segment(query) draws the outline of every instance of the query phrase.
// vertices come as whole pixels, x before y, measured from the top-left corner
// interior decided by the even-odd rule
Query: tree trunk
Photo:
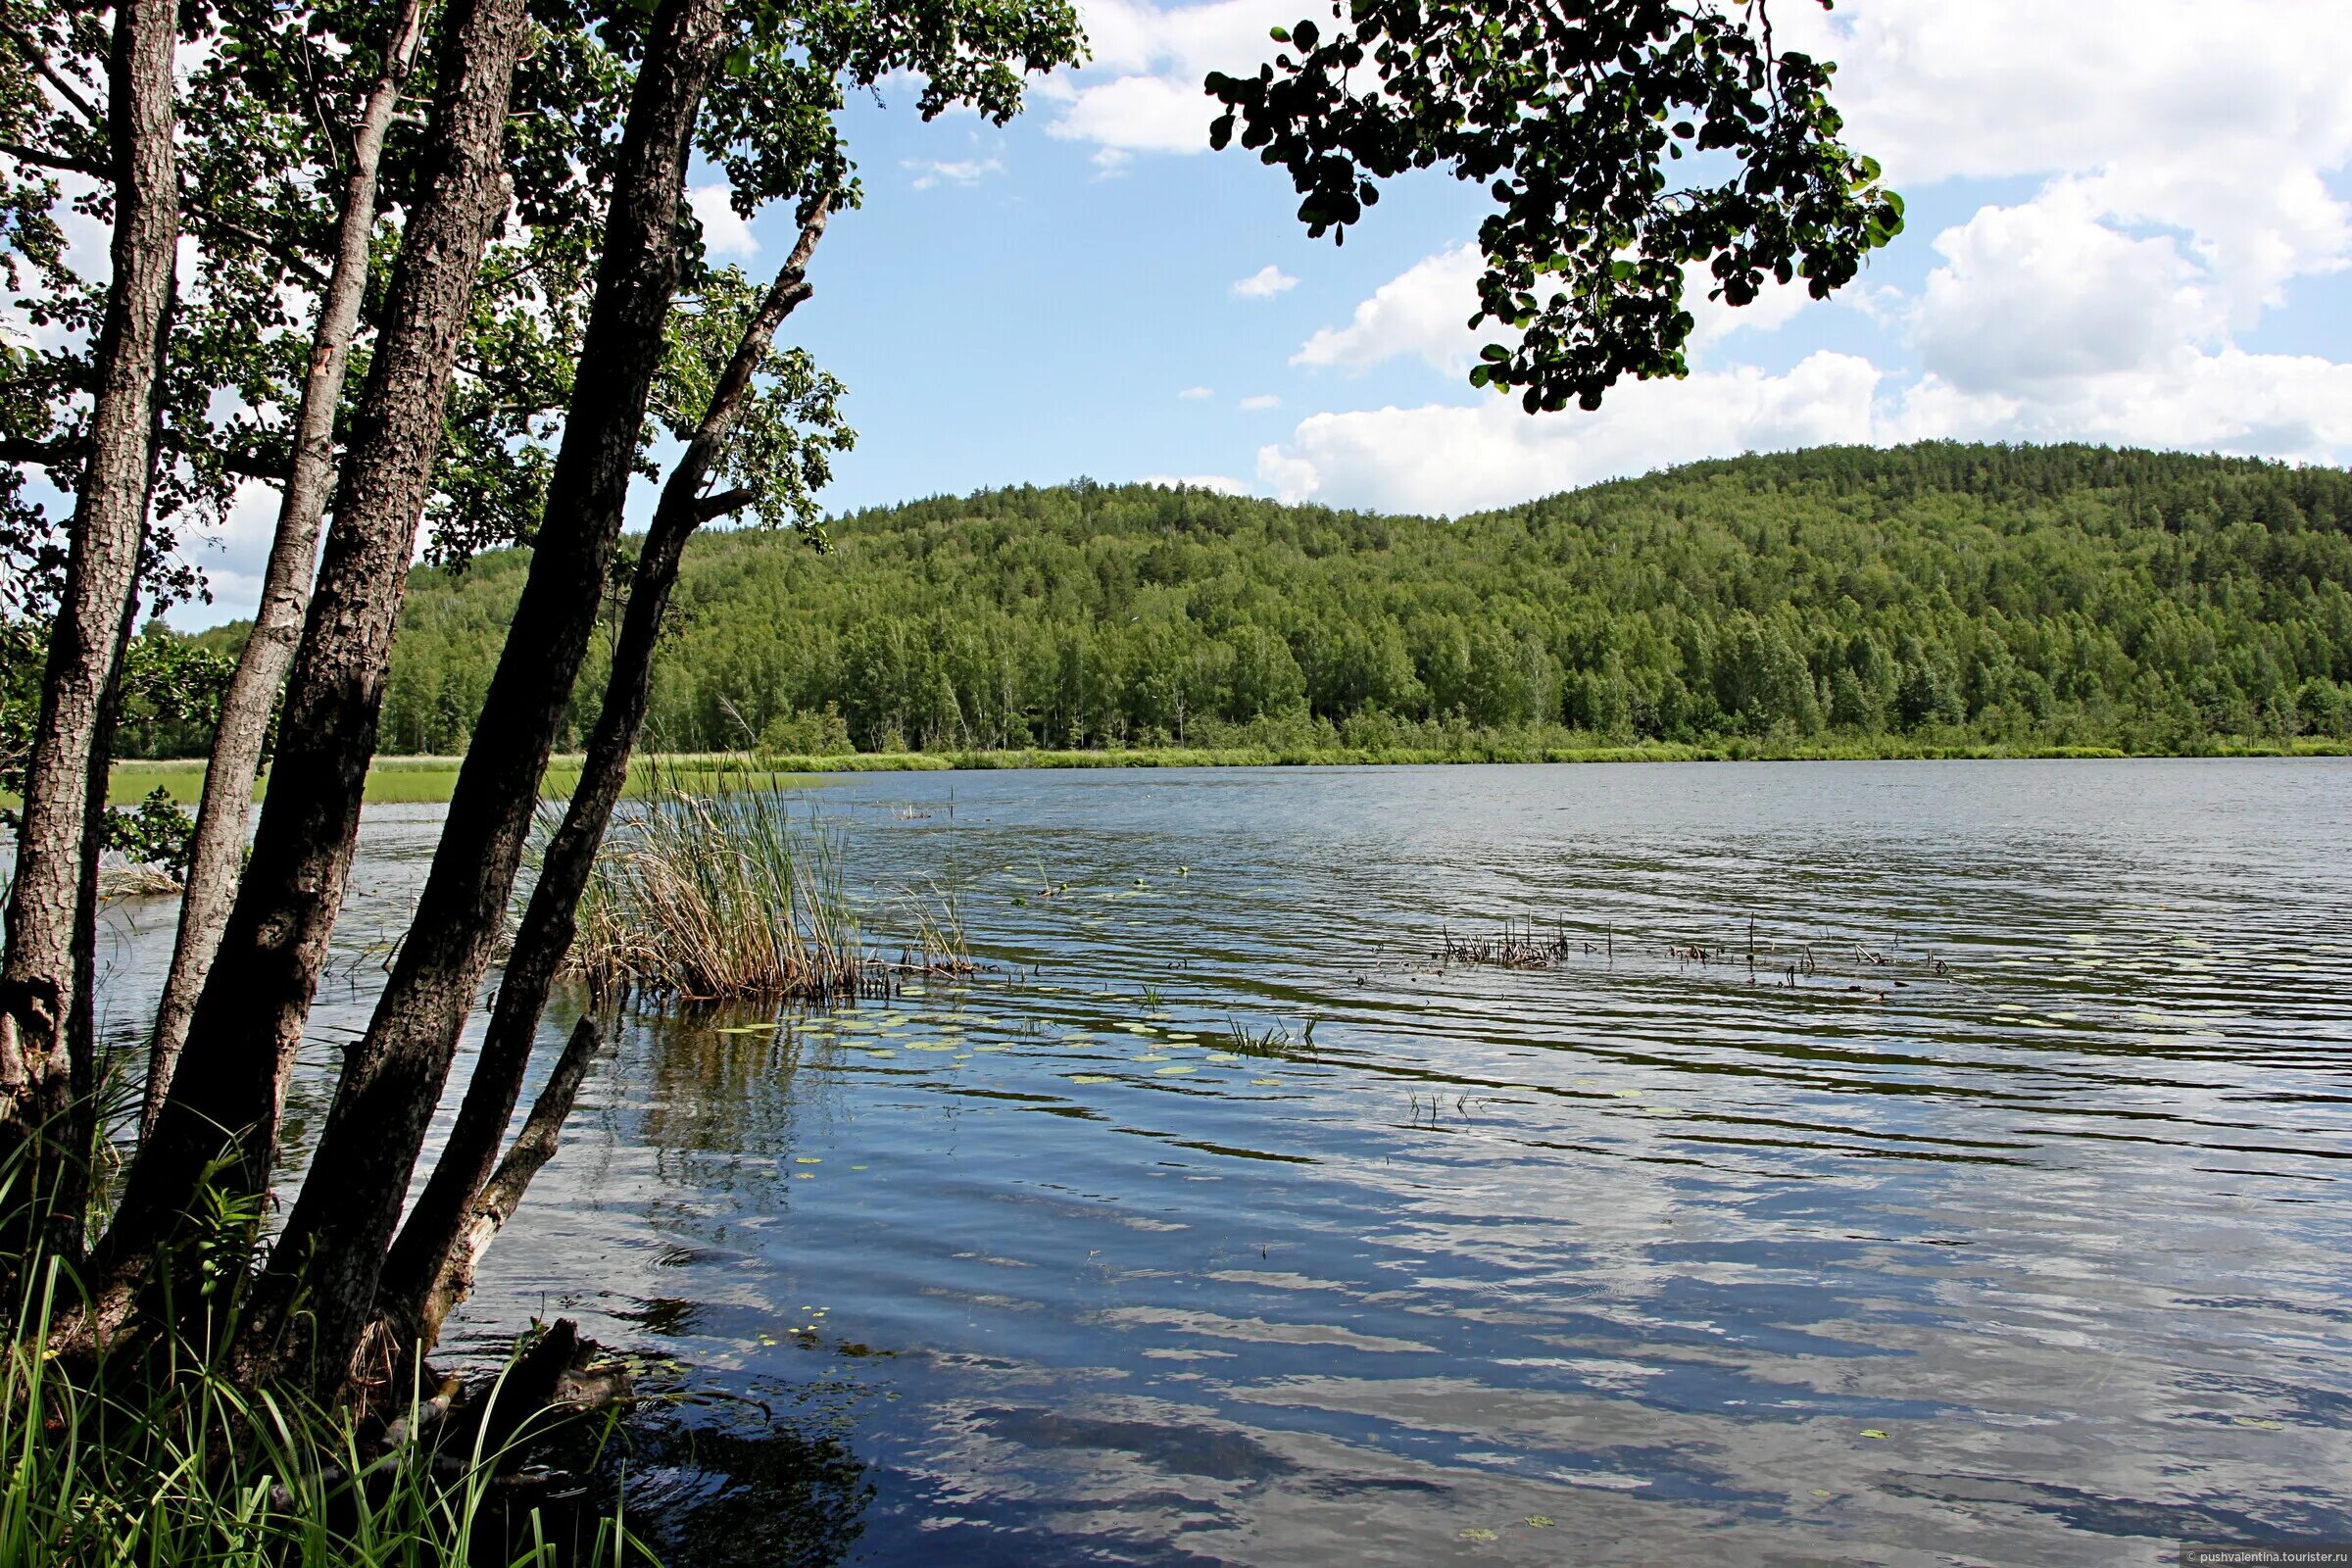
[[[178,231],[172,68],[177,25],[176,0],[119,0],[109,65],[109,124],[116,205],[108,299],[96,352],[87,460],[72,521],[63,597],[50,638],[41,705],[26,781],[17,863],[6,909],[6,954],[0,960],[0,1154],[22,1150],[27,1162],[18,1177],[25,1202],[0,1230],[0,1250],[20,1252],[27,1242],[45,1241],[77,1254],[85,1146],[75,1147],[71,1108],[75,1079],[68,1016],[89,1001],[74,989],[75,919],[79,903],[90,779],[109,763],[96,745],[106,691],[118,662],[145,531],[159,369]]]
[[[449,1139],[391,1250],[378,1288],[377,1311],[394,1336],[410,1338],[420,1351],[432,1348],[446,1314],[470,1287],[474,1263],[513,1205],[484,1189],[523,1080],[551,985],[572,942],[576,909],[623,786],[648,705],[653,657],[686,541],[708,514],[702,489],[738,415],[756,369],[786,316],[810,293],[805,270],[827,221],[828,206],[821,201],[743,335],[684,454],[665,483],[635,570],[600,713],[564,816],[551,841],[505,967],[486,1034]]]
[[[575,1026],[513,1145],[491,1173],[467,1197],[467,1207],[456,1220],[420,1300],[395,1316],[382,1312],[371,1327],[381,1348],[373,1360],[394,1375],[407,1364],[409,1354],[428,1351],[448,1314],[470,1292],[481,1257],[519,1203],[532,1178],[557,1151],[562,1129],[604,1035],[593,1019],[582,1017]]]
[[[216,959],[195,1005],[179,1069],[126,1183],[122,1202],[102,1250],[110,1283],[99,1328],[119,1315],[155,1247],[173,1239],[199,1187],[216,1178],[245,1194],[267,1189],[284,1087],[346,884],[380,705],[385,660],[442,438],[446,397],[479,262],[510,199],[502,166],[505,121],[515,68],[533,32],[523,0],[456,0],[448,12],[419,194],[412,207],[369,370],[355,413],[338,503],[291,676],[262,820]]]
[[[724,35],[725,0],[664,0],[653,22],[625,128],[580,363],[595,369],[576,381],[527,577],[466,759],[419,903],[366,1035],[350,1052],[304,1186],[275,1250],[249,1342],[266,1357],[300,1356],[320,1387],[341,1387],[373,1305],[383,1260],[461,1031],[500,933],[548,758],[601,604],[679,271],[674,242],[693,126]]]
[[[376,211],[377,175],[386,135],[422,39],[423,0],[403,0],[384,46],[383,64],[355,129],[332,271],[320,311],[296,419],[293,453],[254,624],[222,700],[195,826],[173,955],[153,1026],[141,1119],[142,1134],[151,1131],[168,1092],[199,993],[220,944],[232,902],[256,777],[272,709],[291,662],[310,596],[319,526],[334,483],[333,428],[365,290]]]

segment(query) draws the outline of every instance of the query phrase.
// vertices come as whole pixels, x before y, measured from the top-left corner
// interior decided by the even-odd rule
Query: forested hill
[[[1264,741],[1443,747],[1478,730],[1606,741],[1903,737],[1921,744],[2015,743],[2187,750],[2225,738],[2352,735],[2352,476],[2341,471],[2083,447],[2018,448],[1935,444],[1893,450],[1833,449],[1701,464],[1453,521],[1358,514],[1143,486],[1023,487],[837,517],[826,555],[795,536],[718,532],[696,542],[679,592],[679,626],[661,665],[651,732],[662,748],[812,751],[847,741],[866,750]],[[386,751],[461,750],[489,675],[526,558],[512,552],[415,577],[395,650],[381,735]],[[590,698],[574,705],[574,743],[594,714]]]

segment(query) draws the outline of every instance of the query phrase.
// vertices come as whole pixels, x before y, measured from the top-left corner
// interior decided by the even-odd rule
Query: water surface
[[[2179,1539],[2352,1536],[2352,762],[2316,760],[1794,764],[865,775],[808,790],[885,928],[904,889],[951,888],[990,974],[834,1012],[634,1011],[589,1081],[564,1149],[491,1256],[455,1340],[484,1349],[535,1313],[564,1313],[640,1361],[647,1387],[705,1395],[639,1422],[632,1494],[686,1563],[2158,1562]],[[437,811],[375,810],[296,1113],[316,1114],[430,849]],[[1442,963],[1446,935],[1488,937],[1509,920],[1564,950],[1540,971]],[[117,948],[119,996],[140,995],[169,908]]]

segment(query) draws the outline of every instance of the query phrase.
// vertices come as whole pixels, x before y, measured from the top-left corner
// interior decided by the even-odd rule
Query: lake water
[[[927,877],[954,891],[986,975],[835,1012],[631,1013],[588,1083],[564,1148],[492,1255],[453,1342],[485,1350],[535,1313],[567,1315],[640,1364],[644,1388],[695,1396],[635,1422],[631,1499],[678,1563],[1371,1564],[1595,1562],[2155,1563],[2180,1541],[2352,1535],[2352,763],[2312,760],[869,775],[808,790],[879,913]],[[437,812],[375,811],[294,1112],[315,1118],[430,848]],[[169,944],[169,906],[129,906],[111,959],[120,1039]],[[1441,962],[1446,937],[1489,937],[1530,921],[1558,961],[1532,971]]]

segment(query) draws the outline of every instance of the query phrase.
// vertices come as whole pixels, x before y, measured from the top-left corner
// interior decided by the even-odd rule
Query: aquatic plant
[[[1314,1025],[1310,1020],[1296,1037],[1287,1026],[1277,1021],[1260,1028],[1254,1028],[1238,1019],[1229,1019],[1227,1027],[1227,1049],[1241,1055],[1256,1057],[1287,1057],[1311,1045]]]
[[[1571,938],[1564,926],[1557,926],[1546,935],[1531,923],[1505,921],[1498,933],[1481,937],[1456,936],[1449,928],[1443,934],[1439,957],[1446,964],[1482,965],[1524,969],[1548,968],[1563,964],[1580,952],[1594,952],[1593,942]]]
[[[905,971],[960,972],[970,967],[956,901],[936,889],[905,896],[911,938],[894,962],[866,947],[843,882],[843,836],[792,808],[781,776],[728,757],[696,759],[689,767],[657,759],[643,765],[637,808],[614,821],[581,902],[567,970],[600,997],[637,988],[694,1001],[738,997],[826,997],[884,993]]]

